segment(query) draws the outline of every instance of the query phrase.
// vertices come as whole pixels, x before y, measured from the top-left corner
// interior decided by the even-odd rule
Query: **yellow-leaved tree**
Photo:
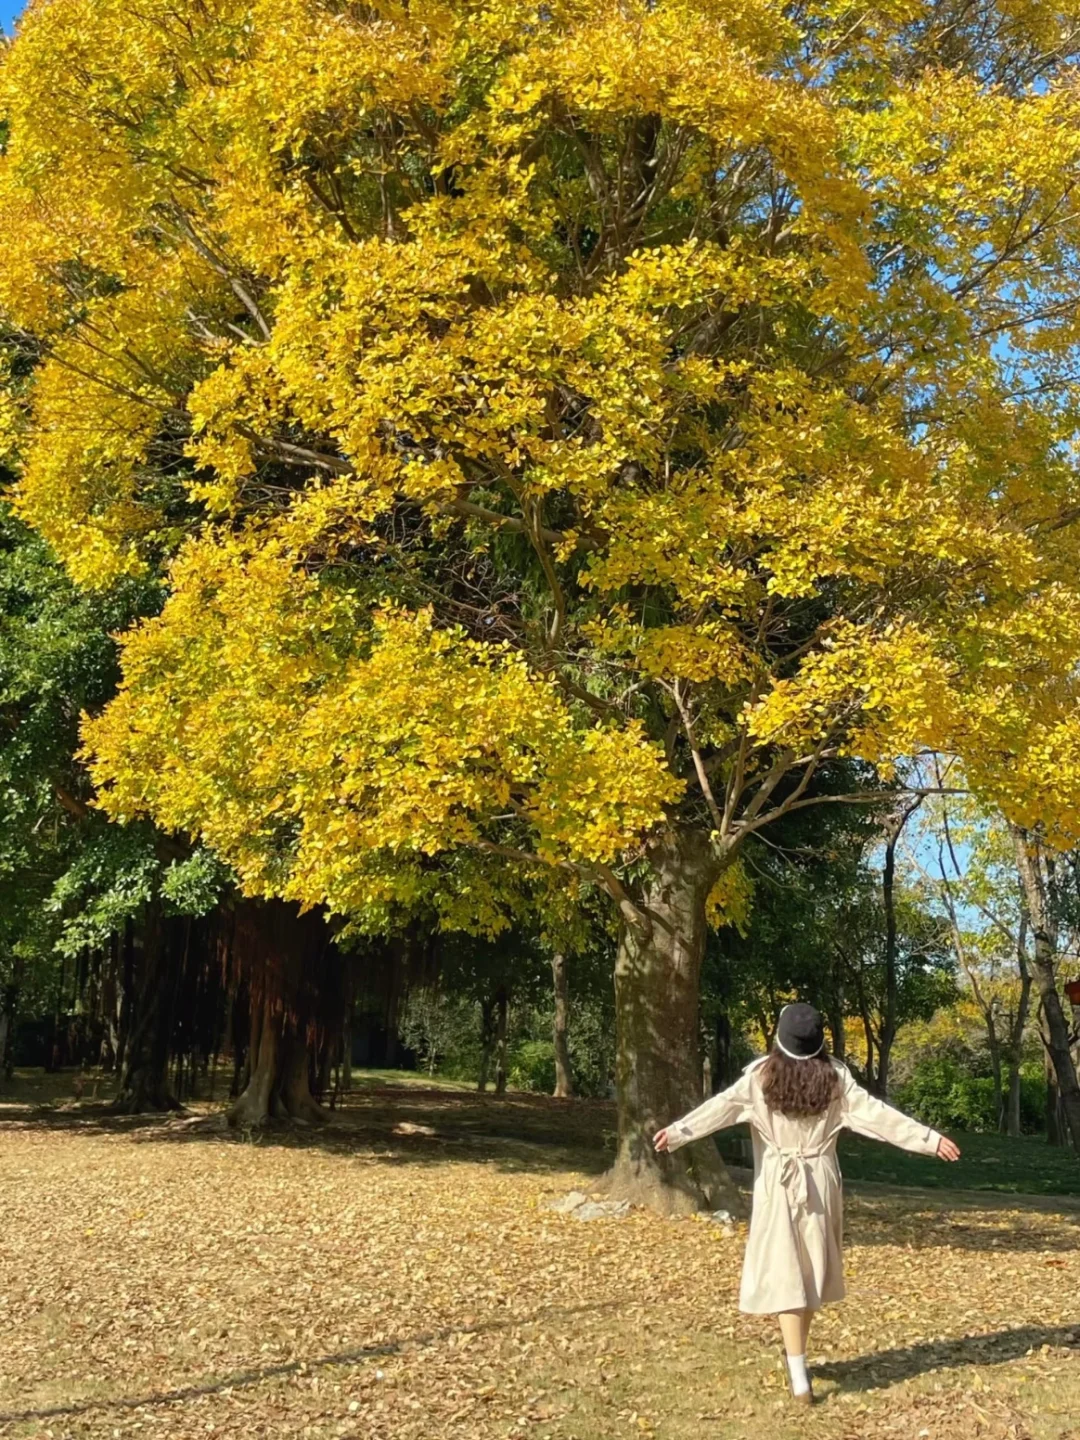
[[[498,928],[525,871],[603,887],[619,910],[617,1193],[677,1209],[716,1199],[723,1179],[710,1154],[655,1158],[650,1134],[699,1098],[697,986],[710,896],[748,837],[795,807],[864,800],[837,787],[838,759],[889,769],[898,755],[928,749],[961,755],[973,785],[1063,841],[1080,832],[1080,578],[1075,461],[1080,253],[1077,5],[988,0],[544,0],[215,0],[180,8],[154,0],[37,0],[2,65],[0,310],[37,365],[28,394],[2,414],[21,472],[19,507],[87,586],[152,565],[168,567],[164,611],[125,638],[123,692],[85,731],[104,806],[199,836],[234,866],[248,891],[330,908],[369,928],[421,903],[449,924]]]

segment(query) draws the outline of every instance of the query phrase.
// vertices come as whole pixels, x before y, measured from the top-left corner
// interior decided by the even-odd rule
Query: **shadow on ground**
[[[531,1171],[600,1173],[610,1165],[614,1148],[615,1112],[611,1102],[582,1099],[564,1100],[521,1092],[505,1096],[415,1087],[374,1086],[351,1093],[325,1126],[270,1125],[256,1132],[232,1132],[225,1123],[223,1110],[200,1105],[185,1114],[126,1116],[113,1113],[106,1102],[38,1106],[8,1102],[0,1107],[0,1131],[22,1130],[124,1136],[137,1143],[218,1143],[319,1150],[337,1155],[376,1158],[387,1164],[439,1165],[461,1161],[491,1163],[508,1172]]]
[[[470,1326],[445,1327],[370,1345],[351,1347],[318,1356],[296,1359],[238,1371],[219,1378],[167,1390],[130,1396],[101,1397],[34,1409],[0,1411],[0,1425],[46,1420],[111,1410],[130,1410],[181,1403],[192,1399],[257,1385],[264,1381],[336,1366],[347,1366],[399,1354],[407,1349],[427,1347],[466,1334],[484,1335],[533,1324],[567,1321],[588,1313],[594,1314],[619,1309],[623,1301],[612,1300],[567,1307],[548,1307],[529,1317],[515,1316]]]
[[[325,1126],[272,1125],[254,1133],[231,1132],[225,1123],[223,1109],[200,1102],[184,1115],[113,1115],[106,1103],[21,1104],[12,1097],[0,1097],[0,1133],[20,1129],[127,1137],[132,1143],[175,1144],[242,1144],[258,1147],[306,1149],[393,1166],[444,1166],[462,1162],[490,1164],[507,1173],[557,1174],[569,1171],[598,1176],[610,1166],[614,1151],[616,1118],[613,1102],[590,1099],[563,1100],[517,1091],[503,1096],[419,1084],[365,1084],[348,1095]],[[1080,1242],[1080,1198],[921,1189],[863,1182],[844,1185],[849,1195],[850,1239],[859,1245],[907,1245],[920,1250],[944,1247],[982,1252],[1071,1253]],[[730,1166],[733,1177],[745,1192],[752,1178],[750,1172]],[[1053,1214],[1058,1224],[1040,1223],[1040,1216]]]
[[[813,1365],[814,1380],[832,1380],[844,1391],[864,1391],[885,1388],[910,1378],[940,1370],[1010,1363],[1046,1346],[1080,1358],[1080,1325],[1080,1321],[1075,1326],[1063,1325],[1051,1327],[1027,1326],[952,1339],[939,1339],[843,1360]]]

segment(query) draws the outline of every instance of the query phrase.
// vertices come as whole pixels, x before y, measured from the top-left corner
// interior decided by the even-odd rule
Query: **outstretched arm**
[[[959,1149],[952,1141],[870,1094],[847,1072],[843,1081],[842,1100],[842,1123],[854,1132],[913,1152],[939,1156],[947,1161],[959,1158]]]
[[[749,1119],[751,1098],[749,1076],[745,1071],[733,1085],[712,1097],[680,1119],[658,1132],[654,1138],[654,1145],[657,1151],[673,1151],[690,1142]]]

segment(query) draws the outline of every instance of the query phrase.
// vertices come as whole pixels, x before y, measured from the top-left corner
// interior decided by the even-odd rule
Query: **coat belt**
[[[791,1205],[796,1208],[806,1208],[809,1202],[808,1173],[808,1162],[827,1153],[827,1148],[808,1149],[779,1147],[769,1145],[766,1151],[779,1157],[779,1179]]]

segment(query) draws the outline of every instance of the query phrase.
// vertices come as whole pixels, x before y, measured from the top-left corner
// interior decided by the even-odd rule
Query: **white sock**
[[[805,1354],[796,1356],[788,1354],[787,1359],[793,1395],[800,1395],[810,1390],[810,1384]]]

